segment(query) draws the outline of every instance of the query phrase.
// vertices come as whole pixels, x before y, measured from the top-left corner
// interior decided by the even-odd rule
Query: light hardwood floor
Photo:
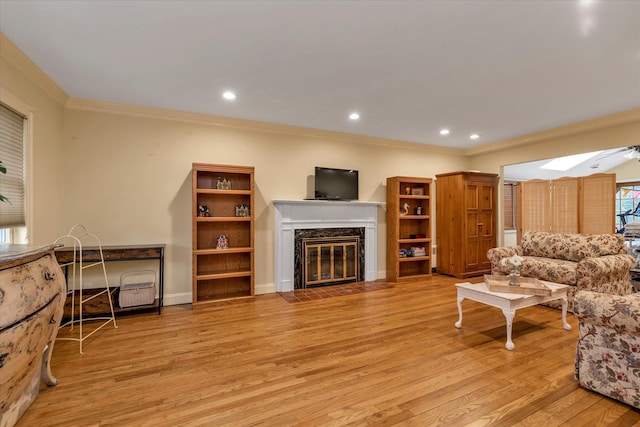
[[[161,317],[154,313],[118,318],[118,329],[106,328],[85,342],[85,355],[79,355],[77,343],[56,341],[51,367],[60,384],[54,388],[42,386],[40,395],[16,426],[282,426],[407,425],[420,426],[505,425],[553,426],[640,425],[640,413],[632,408],[579,387],[572,375],[578,320],[569,314],[572,331],[563,330],[560,311],[538,306],[517,311],[513,329],[514,351],[505,350],[505,320],[500,310],[467,300],[463,304],[463,329],[454,328],[457,314],[454,278],[436,275],[430,279],[370,292],[292,304],[273,294],[192,311],[190,305],[165,308]]]

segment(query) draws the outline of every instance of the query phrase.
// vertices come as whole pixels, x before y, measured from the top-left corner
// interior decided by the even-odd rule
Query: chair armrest
[[[636,261],[632,256],[625,254],[617,254],[615,255],[608,255],[600,257],[586,258],[578,262],[576,269],[576,284],[578,290],[586,290],[617,295],[626,295],[632,293],[633,289],[629,275],[630,269],[636,265]]]
[[[579,319],[581,323],[597,325],[613,329],[619,334],[626,333],[636,335],[640,335],[640,293],[621,296],[581,290],[574,295],[574,313]]]
[[[497,248],[492,248],[487,251],[487,259],[491,262],[492,270],[492,274],[500,274],[500,261],[501,259],[510,257],[516,254],[520,255],[520,251],[518,247],[499,247]]]

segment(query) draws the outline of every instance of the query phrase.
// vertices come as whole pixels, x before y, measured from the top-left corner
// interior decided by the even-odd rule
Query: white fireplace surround
[[[305,200],[274,200],[275,212],[275,292],[288,292],[294,290],[294,248],[295,230],[302,229],[345,228],[365,228],[365,256],[364,281],[372,281],[377,279],[377,238],[378,208],[386,204],[381,202],[339,201]]]

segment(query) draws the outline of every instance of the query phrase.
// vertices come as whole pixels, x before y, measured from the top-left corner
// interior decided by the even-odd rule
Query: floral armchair
[[[501,259],[510,257],[516,254],[523,257],[520,274],[525,277],[532,277],[557,283],[571,285],[567,292],[569,312],[573,312],[573,298],[576,291],[581,289],[618,295],[626,295],[633,292],[629,274],[631,269],[636,265],[635,259],[627,253],[623,236],[616,234],[566,234],[535,231],[526,231],[518,247],[504,247],[489,249],[487,255],[492,267],[492,275],[509,275],[510,267],[500,263]],[[559,309],[559,302],[552,301],[546,304]]]
[[[576,350],[575,375],[581,386],[592,390],[640,409],[640,294],[633,294],[625,296],[619,296],[588,291],[577,291],[574,300],[574,313],[579,319],[579,337]]]

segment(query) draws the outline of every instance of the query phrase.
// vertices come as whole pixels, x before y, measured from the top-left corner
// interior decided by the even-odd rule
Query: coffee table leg
[[[564,298],[561,298],[562,308],[562,318],[563,328],[566,330],[571,330],[571,326],[567,323],[566,317],[568,305],[568,302],[566,297],[562,297]]]
[[[459,318],[455,325],[456,328],[461,328],[462,326],[462,303],[465,298],[463,297],[458,296],[457,299],[457,305],[459,314]]]
[[[515,310],[505,309],[501,309],[506,319],[507,333],[507,340],[505,346],[508,350],[513,350],[515,347],[512,340],[512,327],[513,319],[515,315]]]

